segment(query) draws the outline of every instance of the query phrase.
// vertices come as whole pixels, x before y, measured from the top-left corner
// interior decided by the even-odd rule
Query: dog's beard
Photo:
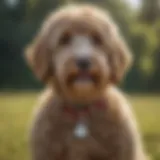
[[[99,74],[95,72],[83,71],[77,71],[79,72],[75,72],[69,73],[66,79],[66,84],[68,88],[69,89],[75,92],[75,94],[81,96],[85,96],[86,94],[90,94],[96,90],[99,85],[100,81],[100,76]]]
[[[65,66],[68,67],[64,69],[63,72],[56,72],[57,74],[57,79],[59,82],[60,87],[63,95],[66,99],[79,101],[91,101],[99,97],[100,93],[102,93],[105,88],[107,76],[105,71],[104,73],[104,69],[101,70],[100,68],[96,67],[91,68],[87,70],[82,70],[78,69],[75,67],[71,67]],[[65,73],[64,71],[65,69]]]
[[[89,92],[90,91],[94,90],[92,89],[95,88],[95,85],[93,81],[89,79],[85,79],[87,80],[77,80],[73,83],[72,88],[73,88],[79,93],[84,93],[84,94]]]
[[[68,85],[72,86],[79,87],[83,88],[88,86],[89,87],[98,85],[100,79],[100,75],[98,73],[87,71],[80,71],[76,72],[73,72],[69,74],[68,75],[66,80]]]
[[[102,71],[96,72],[79,72],[75,71],[73,72],[66,72],[62,74],[64,76],[58,76],[57,78],[60,91],[65,98],[67,100],[75,102],[91,102],[94,100],[99,98],[105,89],[106,83],[106,77]]]

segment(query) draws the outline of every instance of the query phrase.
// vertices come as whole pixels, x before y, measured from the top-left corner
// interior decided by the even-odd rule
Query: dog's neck
[[[103,99],[99,99],[97,100],[96,100],[92,102],[88,103],[84,103],[83,101],[83,103],[69,102],[67,101],[63,102],[63,111],[67,113],[71,116],[76,119],[80,119],[78,118],[83,117],[89,116],[90,112],[90,109],[93,107],[99,110],[103,110],[101,111],[105,110],[106,106],[106,104],[104,100]]]

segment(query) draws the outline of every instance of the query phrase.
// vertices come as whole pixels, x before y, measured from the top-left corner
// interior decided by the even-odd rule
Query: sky
[[[137,8],[140,4],[140,0],[125,0],[127,1],[135,8]]]
[[[17,6],[20,0],[5,0],[6,4],[10,7],[13,8]]]

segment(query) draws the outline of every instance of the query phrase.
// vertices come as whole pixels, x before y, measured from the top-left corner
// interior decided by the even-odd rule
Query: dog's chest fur
[[[89,112],[89,116],[87,115],[82,119],[77,118],[76,121],[71,115],[67,113],[62,111],[58,105],[56,111],[52,109],[48,105],[48,109],[51,109],[51,111],[47,111],[48,115],[45,114],[46,118],[47,124],[50,124],[44,128],[43,127],[43,131],[39,131],[43,137],[36,136],[36,139],[45,139],[45,144],[49,153],[50,159],[54,158],[58,160],[60,159],[67,160],[83,160],[87,159],[104,160],[109,159],[113,156],[114,158],[117,157],[116,160],[122,160],[120,159],[127,160],[123,158],[123,149],[131,149],[125,143],[130,143],[128,139],[126,130],[121,123],[120,120],[116,120],[115,115],[112,115],[107,107],[103,110],[98,109],[93,107]],[[42,125],[41,122],[39,122],[39,125]],[[39,145],[44,145],[43,143]],[[123,147],[127,146],[128,148]]]
[[[85,159],[85,157],[94,157],[98,156],[100,159],[100,157],[104,157],[106,156],[106,152],[103,145],[102,143],[101,145],[101,141],[103,141],[104,135],[102,135],[105,130],[103,120],[104,118],[102,113],[99,113],[99,117],[97,117],[97,118],[93,115],[88,116],[88,115],[81,117],[77,117],[76,119],[71,115],[67,113],[63,112],[62,113],[62,119],[59,120],[55,129],[55,133],[57,136],[57,143],[54,142],[54,146],[56,149],[56,144],[61,148],[61,152],[64,152],[64,157],[68,157],[69,159],[70,160],[76,160],[77,158],[81,159]],[[94,118],[99,119],[99,123],[98,121],[97,124],[94,122]],[[98,112],[103,112],[101,111],[100,111]],[[101,137],[100,139],[98,138]]]

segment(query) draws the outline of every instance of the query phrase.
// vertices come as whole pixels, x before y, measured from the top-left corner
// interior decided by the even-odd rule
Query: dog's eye
[[[92,41],[94,45],[101,45],[102,43],[102,38],[97,34],[92,34],[91,37]]]
[[[71,40],[71,34],[67,33],[64,33],[60,39],[59,42],[60,45],[66,45],[70,44]]]

